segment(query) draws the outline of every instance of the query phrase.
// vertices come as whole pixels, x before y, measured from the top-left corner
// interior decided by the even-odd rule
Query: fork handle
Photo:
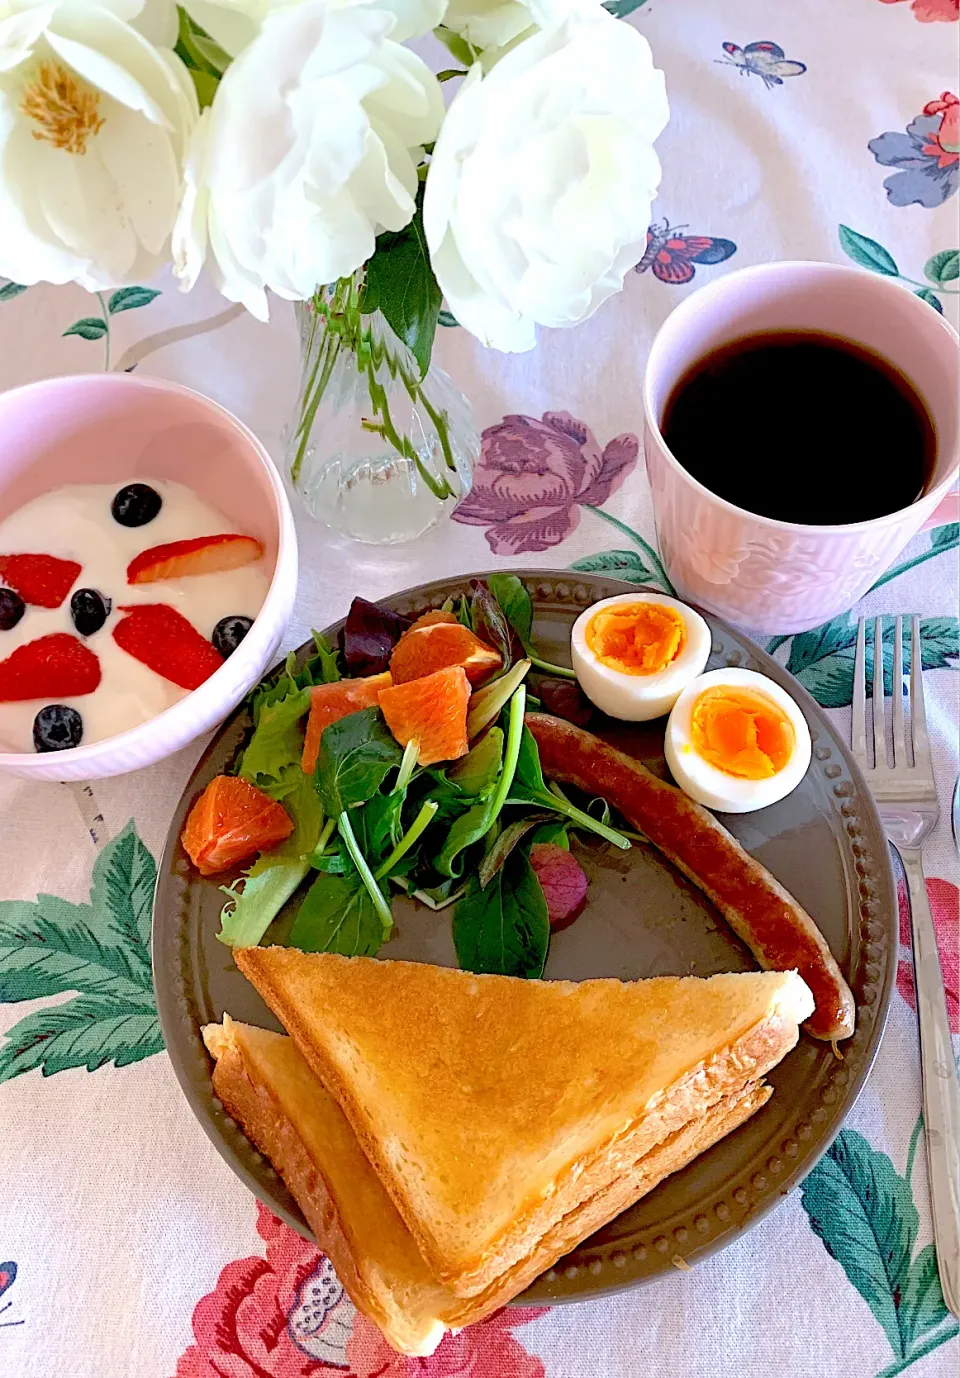
[[[898,847],[905,871],[911,905],[912,941],[920,1041],[923,1112],[933,1227],[941,1286],[947,1308],[960,1319],[960,1085],[952,1047],[944,983],[919,849]]]

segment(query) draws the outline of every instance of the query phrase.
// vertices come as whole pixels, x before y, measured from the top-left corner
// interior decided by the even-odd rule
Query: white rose
[[[460,35],[477,50],[503,48],[532,28],[554,28],[574,13],[595,11],[602,7],[601,0],[449,0],[443,20],[444,27]]]
[[[186,0],[185,7],[192,18],[231,55],[235,56],[251,42],[267,17],[300,4],[303,0]],[[377,7],[394,16],[395,24],[390,33],[391,40],[397,42],[424,36],[441,23],[448,0],[377,0]],[[337,7],[367,2],[367,0],[330,0],[331,5]]]
[[[578,324],[623,285],[624,274],[642,257],[652,202],[662,173],[652,143],[669,118],[662,73],[654,69],[649,43],[634,29],[602,11],[590,18],[570,18],[554,31],[535,34],[507,53],[485,76],[477,63],[452,102],[436,144],[425,191],[424,225],[433,268],[453,315],[483,342],[504,351],[523,351],[535,346],[535,323],[557,327]]]
[[[162,266],[177,208],[186,143],[198,115],[196,95],[187,70],[169,48],[153,46],[134,26],[143,9],[140,0],[77,0],[20,6],[0,1],[0,273],[22,283],[75,281],[92,290],[150,277]],[[170,8],[153,3],[144,28],[169,33]]]
[[[392,15],[372,6],[337,7],[324,0],[310,0],[267,17],[255,39],[229,67],[195,134],[187,174],[187,189],[174,234],[175,270],[185,290],[193,285],[206,256],[213,280],[225,297],[244,304],[257,318],[267,319],[266,288],[294,301],[309,298],[318,285],[349,275],[372,255],[379,230],[399,231],[414,214],[421,146],[434,139],[443,116],[442,94],[435,77],[416,54],[385,37],[393,25]]]

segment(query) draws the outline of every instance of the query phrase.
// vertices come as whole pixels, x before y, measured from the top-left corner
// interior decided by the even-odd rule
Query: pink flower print
[[[528,1353],[512,1334],[513,1329],[545,1314],[545,1308],[506,1308],[455,1335],[447,1334],[432,1357],[413,1358],[396,1353],[377,1329],[353,1308],[325,1255],[258,1203],[257,1231],[266,1243],[266,1259],[254,1256],[232,1261],[221,1271],[216,1287],[197,1304],[193,1317],[194,1340],[178,1361],[175,1378],[333,1378],[526,1378],[545,1378],[542,1361]]]
[[[635,465],[639,449],[637,436],[627,433],[617,436],[601,449],[589,427],[566,412],[546,412],[541,419],[513,414],[483,431],[481,456],[472,490],[453,515],[458,522],[486,527],[486,539],[493,553],[511,555],[546,550],[570,536],[579,522],[581,505],[600,506],[617,490]]]
[[[956,22],[960,13],[960,0],[912,0],[911,8],[917,20],[924,23],[937,22]],[[901,3],[903,0],[881,0],[882,3],[890,4]]]
[[[338,1364],[319,1357],[316,1344],[302,1344],[288,1322],[302,1305],[304,1292],[320,1272],[329,1290],[329,1263],[318,1249],[276,1218],[259,1203],[257,1229],[267,1245],[267,1259],[255,1256],[232,1261],[222,1270],[214,1290],[199,1301],[193,1315],[194,1344],[188,1347],[177,1363],[176,1378],[300,1378],[313,1378],[317,1375],[343,1373],[343,1358]],[[356,1314],[334,1278],[337,1298],[327,1298],[345,1310],[351,1326]],[[342,1317],[331,1316],[328,1329]],[[346,1336],[339,1352],[345,1351]]]
[[[948,1013],[951,1033],[960,1033],[960,930],[960,892],[955,884],[940,878],[928,878],[926,882],[928,896],[935,926],[940,961],[946,990]],[[911,925],[909,900],[904,879],[901,874],[898,878],[899,933],[901,949],[905,949],[898,964],[897,989],[913,1010],[917,1009],[911,948]]]
[[[540,1359],[528,1353],[512,1334],[512,1329],[545,1314],[545,1308],[504,1308],[490,1317],[455,1334],[447,1334],[433,1355],[421,1359],[400,1355],[389,1346],[379,1331],[360,1314],[346,1351],[352,1374],[357,1378],[544,1378],[545,1370]]]

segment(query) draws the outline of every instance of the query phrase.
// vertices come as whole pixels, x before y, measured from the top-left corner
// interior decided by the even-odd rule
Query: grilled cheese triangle
[[[275,947],[238,950],[235,959],[291,1035],[304,1058],[341,1107],[369,1161],[411,1233],[431,1275],[461,1298],[477,1297],[534,1253],[543,1238],[632,1172],[651,1151],[720,1102],[759,1080],[796,1043],[799,1025],[814,1009],[809,989],[796,973],[748,973],[708,978],[659,978],[637,981],[546,982],[477,975],[430,965],[316,954]]]
[[[473,1300],[458,1297],[434,1277],[333,1097],[327,1093],[290,1038],[225,1019],[202,1030],[206,1044],[216,1061],[212,1082],[218,1097],[259,1149],[269,1157],[287,1185],[355,1305],[382,1331],[390,1344],[401,1353],[430,1355],[445,1333],[482,1319],[510,1300],[567,1251],[748,1118],[770,1096],[770,1088],[754,1083],[723,1099],[665,1141],[611,1185],[553,1227],[533,1251]]]

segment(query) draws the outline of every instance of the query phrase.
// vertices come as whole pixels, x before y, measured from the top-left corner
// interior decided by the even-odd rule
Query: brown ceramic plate
[[[709,668],[739,664],[765,673],[792,693],[807,718],[813,740],[813,761],[801,785],[785,801],[756,813],[724,817],[724,822],[817,919],[856,997],[858,1026],[837,1060],[831,1048],[806,1036],[769,1077],[776,1093],[748,1122],[581,1245],[527,1289],[525,1301],[554,1302],[603,1295],[669,1271],[678,1257],[692,1262],[731,1241],[781,1200],[826,1150],[852,1106],[876,1052],[892,988],[897,949],[895,892],[887,847],[868,788],[834,728],[813,700],[783,669],[743,635],[706,613],[714,638]],[[215,1099],[200,1028],[225,1013],[271,1029],[280,1027],[215,936],[223,900],[218,879],[202,879],[193,871],[178,840],[187,810],[212,776],[230,769],[253,723],[242,706],[224,726],[201,760],[175,811],[159,871],[153,933],[154,976],[160,1019],[168,1050],[184,1092],[207,1134],[237,1174],[271,1209],[304,1235],[310,1232],[282,1182]],[[636,846],[629,852],[579,849],[590,878],[589,905],[576,923],[553,937],[545,975],[549,978],[636,977],[670,974],[707,974],[755,968],[755,962],[708,900],[654,850]],[[535,600],[534,641],[543,657],[568,664],[571,625],[586,605],[637,587],[601,576],[531,571],[520,573]],[[436,914],[398,899],[394,906],[399,934],[384,951],[390,957],[455,965],[449,911]],[[595,730],[663,774],[663,723],[629,726],[599,717]],[[402,614],[419,613],[468,588],[467,577],[434,582],[384,600]],[[283,914],[272,931],[283,934]]]

